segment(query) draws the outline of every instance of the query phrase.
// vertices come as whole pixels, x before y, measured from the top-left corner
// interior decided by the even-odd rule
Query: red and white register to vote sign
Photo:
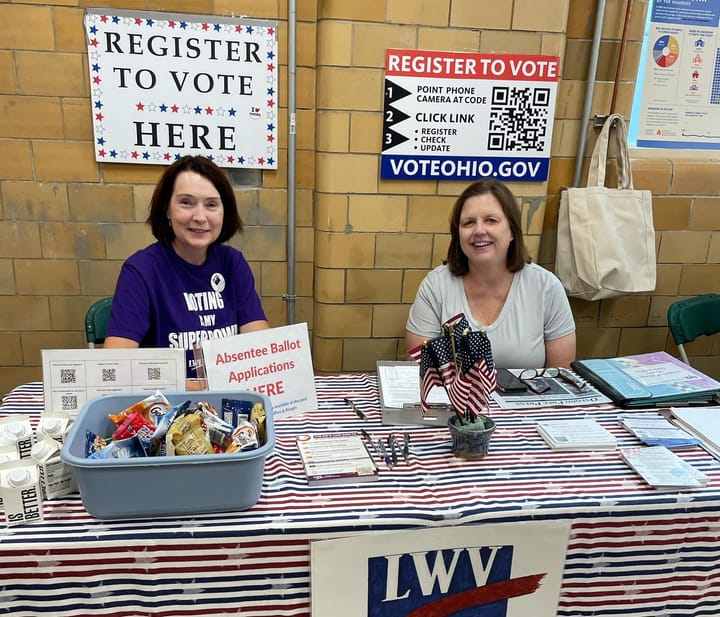
[[[249,390],[263,393],[271,399],[275,416],[286,415],[316,409],[317,403],[307,324],[301,323],[254,332],[245,333],[227,337],[205,340],[201,344],[209,390]]]

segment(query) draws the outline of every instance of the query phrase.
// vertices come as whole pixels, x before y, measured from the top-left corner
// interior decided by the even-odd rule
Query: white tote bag
[[[590,163],[587,187],[563,189],[559,209],[555,272],[562,282],[569,296],[590,300],[595,300],[654,290],[656,281],[655,234],[653,226],[651,192],[647,190],[634,190],[628,152],[626,123],[620,114],[611,114],[606,121],[597,140]],[[618,188],[605,187],[605,177],[608,145],[611,132],[615,135],[617,147]]]

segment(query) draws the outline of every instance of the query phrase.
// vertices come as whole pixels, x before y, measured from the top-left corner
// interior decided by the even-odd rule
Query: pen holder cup
[[[491,436],[495,430],[496,426],[495,421],[489,417],[484,415],[479,415],[478,419],[483,421],[482,426],[479,422],[468,424],[461,424],[461,420],[455,415],[448,418],[448,426],[452,440],[451,450],[456,457],[468,459],[477,459],[485,457],[488,453]]]

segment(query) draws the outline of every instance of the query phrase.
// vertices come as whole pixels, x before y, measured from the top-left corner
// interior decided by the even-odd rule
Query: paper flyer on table
[[[610,404],[611,400],[588,383],[581,390],[566,382],[558,378],[543,377],[551,389],[539,395],[532,391],[505,393],[495,391],[492,396],[499,407],[506,409],[521,409],[564,406],[578,406],[602,404]],[[520,369],[510,369],[514,374],[518,375],[523,371]]]

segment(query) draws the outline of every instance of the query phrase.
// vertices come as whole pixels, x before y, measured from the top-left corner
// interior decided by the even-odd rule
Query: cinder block
[[[317,190],[326,193],[366,193],[373,194],[377,192],[379,172],[377,156],[355,154],[351,155],[317,153]]]
[[[116,260],[124,260],[137,251],[155,242],[155,238],[152,235],[150,227],[144,223],[128,222],[130,223],[112,224],[107,224],[102,226],[102,232],[104,232],[104,240],[103,251],[107,259]]]
[[[351,2],[347,2],[347,0],[324,0],[318,3],[318,17],[321,19],[336,19],[356,21],[369,21],[380,22],[385,21],[385,8],[386,0],[367,0],[361,3]]]
[[[12,259],[7,258],[5,259],[0,259],[0,295],[13,295],[16,293],[14,269]]]
[[[131,185],[99,183],[73,183],[68,186],[68,194],[71,220],[75,221],[100,222],[131,222],[135,220],[135,211],[133,199],[133,189]]]
[[[30,6],[26,4],[5,3],[0,6],[0,21],[3,25],[3,47],[7,49],[22,50],[49,51],[54,50],[53,11],[52,6]]]
[[[470,28],[486,30],[510,30],[512,17],[513,5],[512,0],[501,0],[483,4],[481,11],[476,0],[452,0],[450,10],[450,25],[454,27]]]
[[[312,340],[312,351],[313,363],[316,373],[335,373],[343,370],[343,339],[337,338],[322,338],[314,334]]]
[[[0,134],[6,137],[27,138],[61,139],[63,135],[63,120],[59,100],[46,97],[24,96],[0,96]]]
[[[385,233],[377,235],[376,244],[376,250],[375,267],[382,268],[422,268],[431,266],[432,244],[432,236],[428,234],[403,234]]]
[[[720,293],[720,264],[695,264],[683,265],[682,270],[679,292],[682,295],[698,295],[706,293]]]
[[[720,164],[706,163],[699,161],[674,161],[673,166],[674,174],[671,193],[701,196],[717,196],[720,192]]]
[[[413,49],[416,45],[416,24],[401,25],[366,23],[356,23],[353,27],[353,42],[352,65],[356,67],[385,67],[385,51],[390,48]]]
[[[315,228],[320,231],[342,231],[349,230],[348,209],[349,195],[332,193],[317,193],[315,199],[316,204],[315,223]]]
[[[49,258],[45,259],[15,259],[16,284],[18,293],[21,296],[71,295],[80,293],[80,284],[78,272],[78,261],[71,259],[58,259]],[[19,328],[23,329],[34,329],[32,328]]]
[[[320,67],[317,71],[317,109],[351,110],[360,111],[380,111],[382,107],[382,86],[384,73],[381,68],[358,68]]]
[[[85,37],[85,32],[83,23],[84,15],[84,10],[82,7],[68,6],[67,7],[55,6],[53,9],[53,19],[55,46],[56,51],[70,52],[87,53],[87,43]],[[72,4],[69,0],[67,3]]]
[[[77,263],[80,279],[80,294],[90,296],[109,296],[113,295],[118,275],[124,260],[84,260]]]
[[[618,350],[618,355],[620,356],[653,352],[664,348],[668,335],[668,331],[666,327],[635,327],[631,328],[622,328]]]
[[[397,269],[389,270],[363,269],[347,269],[347,290],[346,301],[350,303],[391,303],[400,301],[402,289],[402,270]]]
[[[69,211],[66,185],[54,183],[37,183],[5,181],[0,186],[6,219],[11,220],[42,221],[58,221],[69,220]]]
[[[512,30],[521,30],[559,32],[564,32],[566,27],[568,10],[569,0],[545,0],[540,11],[536,0],[515,0],[513,12]]]
[[[656,231],[667,230],[683,230],[688,228],[688,222],[690,218],[692,198],[680,197],[657,196],[653,195],[652,201],[653,211],[653,225]]]
[[[337,370],[358,372],[359,371],[370,372],[375,372],[377,360],[396,360],[397,352],[397,339],[389,338],[381,339],[346,339],[344,342],[344,350],[342,362],[342,366]]]
[[[92,116],[89,110],[89,101],[86,99],[81,99],[63,98],[61,102],[64,136],[66,140],[89,141],[94,140],[92,120]]]
[[[401,196],[373,195],[349,195],[349,222],[354,231],[363,232],[367,231],[384,232],[392,232],[403,231],[406,225],[407,211],[407,197]]]
[[[0,346],[3,350],[3,352],[0,356],[0,366],[8,366],[23,364],[22,350],[19,333],[15,332],[0,332]],[[0,392],[4,392],[1,387]]]
[[[445,232],[449,231],[449,219],[454,203],[454,199],[444,196],[409,196],[407,231],[412,232]]]
[[[634,187],[638,189],[647,189],[651,190],[653,195],[667,195],[670,191],[670,186],[672,181],[673,169],[671,160],[655,159],[632,159],[631,165]]]
[[[373,112],[355,112],[350,114],[350,151],[354,153],[360,153],[377,154],[380,148],[380,144],[382,137],[382,114]]]
[[[0,139],[0,177],[4,180],[32,180],[34,176],[33,173],[33,162],[29,140],[7,139]]]
[[[350,116],[349,112],[343,111],[318,111],[316,115],[317,129],[317,147],[319,151],[328,152],[348,152],[349,148],[350,134]]]
[[[720,230],[720,197],[698,197],[695,198],[690,219],[689,229],[696,230]]]
[[[674,296],[678,294],[680,280],[682,269],[682,265],[678,264],[657,264],[656,269],[656,286],[654,292],[654,296],[663,295],[669,295]]]
[[[15,258],[38,258],[42,255],[38,223],[27,221],[0,220],[0,257]]]
[[[476,29],[446,28],[425,27],[420,27],[417,34],[418,38],[417,47],[420,49],[437,50],[460,51],[466,51],[473,52],[479,50],[480,46],[480,31]],[[476,2],[473,0],[469,2],[476,6]],[[457,2],[457,0],[453,1],[453,8]],[[452,23],[453,17],[451,12],[451,21]],[[475,13],[482,13],[475,10]]]
[[[105,243],[105,238],[102,227],[98,224],[90,223],[56,222],[45,222],[40,224],[40,234],[43,257],[55,259],[102,259],[106,258]]]
[[[375,266],[374,260],[375,248],[375,234],[369,233],[328,233],[317,231],[315,235],[315,262],[317,267],[340,268],[371,268]]]
[[[14,63],[13,58],[13,52],[8,50],[2,50],[0,53],[0,94],[9,95],[16,94],[17,88],[15,77]]]
[[[650,297],[646,295],[630,295],[607,299],[602,301],[599,318],[599,327],[641,327],[646,325],[649,311],[649,303]]]
[[[341,337],[345,338],[370,337],[372,322],[372,306],[356,304],[333,304],[315,303],[315,332],[320,337]]]
[[[37,178],[42,181],[89,182],[95,182],[99,181],[98,166],[95,160],[92,143],[72,142],[33,141],[34,158],[37,172]]]
[[[352,62],[352,24],[348,22],[331,21],[323,20],[318,25],[318,41],[317,45],[318,51],[317,61],[319,66],[335,65],[338,66],[350,66]]]
[[[325,303],[343,303],[345,300],[345,277],[346,271],[343,269],[315,268],[315,301]]]
[[[576,335],[577,340],[576,353],[576,357],[580,359],[618,357],[619,340],[621,328],[578,328]]]
[[[661,233],[660,248],[658,254],[658,263],[664,263],[687,264],[692,263],[705,263],[707,259],[707,254],[710,240],[711,232],[676,231],[666,230]]]
[[[81,54],[74,53],[46,52],[31,52],[16,52],[16,62],[18,86],[19,92],[26,95],[49,96],[55,97],[62,96],[76,97],[82,95],[89,96],[89,89],[87,83],[87,67]]]
[[[386,0],[386,21],[394,23],[441,26],[449,26],[450,0],[415,0],[413,3],[406,0]]]
[[[405,336],[409,307],[404,304],[378,304],[373,307],[373,321],[372,334],[373,338],[379,338],[392,337],[401,338]]]

